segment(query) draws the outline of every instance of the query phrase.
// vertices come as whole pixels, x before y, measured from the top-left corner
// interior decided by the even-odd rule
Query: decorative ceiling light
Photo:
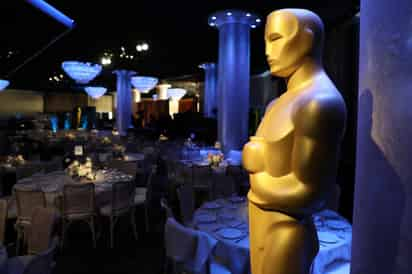
[[[147,93],[152,89],[155,87],[158,82],[158,79],[154,77],[140,76],[135,76],[131,78],[131,82],[134,88],[136,88],[138,92],[143,93]]]
[[[171,98],[173,100],[179,100],[185,95],[187,91],[185,89],[179,88],[171,88],[167,90],[168,96],[168,98]]]
[[[108,88],[103,87],[99,87],[89,86],[84,88],[86,89],[85,90],[89,96],[96,100],[98,99],[106,93],[107,89]]]
[[[7,89],[7,86],[11,83],[7,80],[0,79],[0,91],[3,91],[6,87]]]
[[[83,84],[85,84],[89,82],[99,75],[102,69],[102,65],[75,61],[66,61],[62,63],[62,68],[66,73],[67,75],[78,83]]]

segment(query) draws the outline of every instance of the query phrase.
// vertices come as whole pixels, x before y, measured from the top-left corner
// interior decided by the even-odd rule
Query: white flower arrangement
[[[104,145],[110,145],[112,143],[110,138],[106,136],[101,139],[101,143]]]
[[[115,144],[114,143],[112,150],[114,159],[115,158],[122,158],[122,159],[126,156],[124,155],[126,150],[126,149],[123,145]]]
[[[210,152],[209,152],[207,156],[208,163],[213,167],[218,167],[223,160],[224,158],[224,154],[221,152],[214,153]]]
[[[86,178],[90,180],[92,180],[96,177],[92,170],[92,163],[91,159],[87,156],[85,164],[81,164],[79,161],[75,160],[66,168],[66,171],[70,177],[81,177]]]
[[[18,154],[20,155],[14,156],[8,156],[6,161],[7,163],[12,165],[13,166],[17,166],[25,164],[25,160],[22,155]]]

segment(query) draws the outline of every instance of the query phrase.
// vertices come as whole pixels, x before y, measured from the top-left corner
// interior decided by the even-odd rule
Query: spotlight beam
[[[26,0],[26,2],[30,4],[36,8],[40,10],[57,21],[69,28],[73,28],[75,25],[75,21],[64,14],[43,0]]]

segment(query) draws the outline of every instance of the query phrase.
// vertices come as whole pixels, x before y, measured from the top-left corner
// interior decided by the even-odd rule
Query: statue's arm
[[[328,190],[330,182],[334,180],[336,168],[338,151],[345,126],[345,119],[346,115],[345,108],[341,101],[327,99],[313,100],[298,108],[293,115],[294,131],[294,140],[291,164],[291,172],[285,176],[279,177],[272,177],[266,172],[258,172],[253,175],[253,183],[251,183],[252,195],[254,195],[256,201],[261,201],[262,206],[266,206],[271,209],[277,209],[287,212],[300,214],[302,209],[309,209],[318,207],[317,203],[322,202],[324,196]]]

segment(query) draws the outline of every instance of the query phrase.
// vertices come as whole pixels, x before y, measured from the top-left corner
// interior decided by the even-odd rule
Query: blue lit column
[[[205,117],[214,118],[216,118],[214,113],[213,115],[213,109],[218,107],[217,106],[216,90],[217,84],[217,71],[216,64],[214,63],[205,63],[198,66],[203,69],[204,69],[205,73],[204,89],[203,104],[203,113]]]
[[[130,80],[131,76],[135,75],[136,73],[132,71],[124,70],[118,70],[114,71],[117,77],[117,95],[116,118],[116,122],[118,131],[121,136],[126,136],[128,128],[132,127],[131,120],[131,114],[132,116],[131,109],[132,99],[131,82]]]
[[[256,28],[260,21],[256,16],[242,11],[228,10],[219,12],[212,14],[209,18],[209,25],[214,26],[219,30],[219,56],[217,74],[218,83],[217,88],[218,124],[218,140],[222,145],[225,152],[232,150],[241,150],[248,137],[249,88],[250,76],[250,28]]]
[[[412,223],[412,160],[411,145],[412,127],[411,123],[412,113],[411,103],[412,95],[411,73],[412,69],[412,53],[411,24],[412,4],[410,0],[387,1],[382,0],[362,0],[360,18],[359,87],[357,127],[356,177],[354,198],[351,274],[371,273],[378,274],[394,273],[399,274],[412,274],[412,239],[411,235]]]

